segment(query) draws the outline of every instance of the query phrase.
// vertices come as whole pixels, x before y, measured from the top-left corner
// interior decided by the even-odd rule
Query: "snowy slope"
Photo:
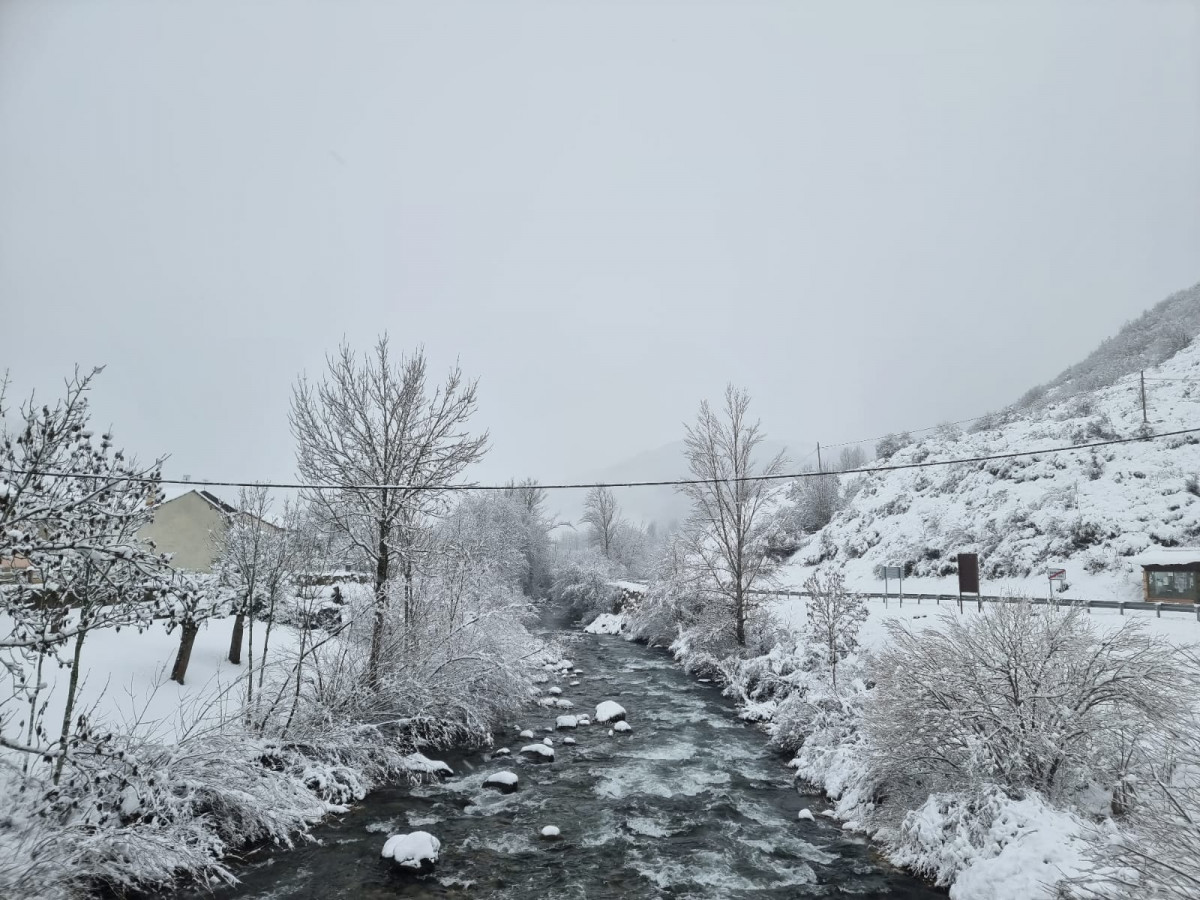
[[[912,577],[905,590],[954,589],[955,553],[979,552],[985,592],[1001,588],[1046,592],[1045,567],[1066,566],[1073,596],[1136,599],[1141,573],[1130,557],[1153,547],[1200,546],[1200,495],[1189,477],[1200,473],[1200,433],[1058,454],[865,475],[857,493],[825,528],[805,540],[782,574],[783,583],[797,588],[816,564],[835,563],[843,568],[851,588],[881,588],[878,566],[903,563]],[[1101,389],[1010,414],[1002,427],[971,433],[941,433],[904,447],[881,466],[983,456],[1138,436],[1143,430],[1139,377],[1133,373]],[[1192,344],[1146,373],[1150,431],[1156,434],[1200,427],[1200,346]]]

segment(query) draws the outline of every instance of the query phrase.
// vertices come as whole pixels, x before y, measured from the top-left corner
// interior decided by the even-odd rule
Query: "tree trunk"
[[[64,766],[68,750],[70,726],[77,695],[82,646],[87,632],[81,621],[80,629],[76,636],[67,697],[63,715],[60,742],[61,746],[55,766],[53,782],[58,783]]]
[[[245,614],[240,611],[235,617],[228,659],[231,663],[240,665],[244,633]]]
[[[383,638],[386,621],[387,587],[390,563],[388,541],[390,528],[386,522],[380,522],[380,538],[375,577],[375,592],[374,613],[368,667],[368,682],[373,687],[378,687],[380,679],[380,658],[382,654]]]
[[[198,623],[188,622],[182,625],[180,645],[172,670],[170,678],[183,686],[195,639],[198,633]]]

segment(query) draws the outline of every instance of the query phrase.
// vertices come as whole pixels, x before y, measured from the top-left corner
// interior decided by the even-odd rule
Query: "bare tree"
[[[866,454],[861,445],[850,446],[843,448],[839,456],[838,465],[838,470],[843,472],[856,470],[864,467],[866,463]]]
[[[772,565],[766,553],[766,518],[762,510],[779,488],[773,479],[781,473],[786,459],[782,453],[760,466],[755,460],[755,450],[764,439],[759,422],[748,421],[749,394],[730,385],[726,387],[723,417],[714,412],[706,401],[702,403],[695,424],[686,427],[685,452],[694,482],[682,488],[692,502],[693,555],[708,577],[712,590],[730,604],[736,643],[743,648],[746,643],[746,625],[751,599],[750,590]]]
[[[477,381],[466,381],[456,365],[443,384],[430,390],[424,353],[419,347],[410,357],[392,358],[386,333],[370,354],[359,357],[345,343],[328,361],[328,374],[318,385],[301,376],[294,389],[289,420],[297,445],[297,469],[306,481],[332,489],[312,491],[309,497],[352,548],[362,554],[374,567],[374,613],[369,670],[372,683],[378,680],[389,585],[397,562],[404,585],[404,623],[407,628],[415,614],[413,589],[420,534],[424,520],[444,505],[444,488],[484,454],[489,435],[470,436],[465,427],[476,406]]]
[[[621,523],[621,518],[614,494],[608,488],[598,485],[590,490],[585,498],[584,513],[580,523],[591,526],[592,530],[591,538],[593,545],[599,548],[605,557],[611,558]]]

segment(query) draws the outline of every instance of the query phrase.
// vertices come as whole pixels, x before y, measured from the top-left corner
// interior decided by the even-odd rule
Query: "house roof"
[[[194,492],[201,499],[223,515],[236,515],[240,512],[237,508],[226,502],[210,491],[201,489],[187,487],[183,485],[172,485],[164,488],[164,500],[162,506]],[[269,517],[259,520],[274,528],[282,530],[282,523],[273,520]],[[170,491],[166,488],[175,488]]]
[[[1131,559],[1134,564],[1146,567],[1194,565],[1200,564],[1200,548],[1152,548],[1136,555]]]

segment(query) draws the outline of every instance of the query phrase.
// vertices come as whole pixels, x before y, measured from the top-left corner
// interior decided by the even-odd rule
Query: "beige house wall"
[[[225,529],[225,520],[223,514],[194,490],[161,505],[155,510],[154,521],[139,532],[141,538],[154,541],[157,553],[172,553],[172,563],[176,568],[199,572],[211,572],[217,553],[217,544]]]

